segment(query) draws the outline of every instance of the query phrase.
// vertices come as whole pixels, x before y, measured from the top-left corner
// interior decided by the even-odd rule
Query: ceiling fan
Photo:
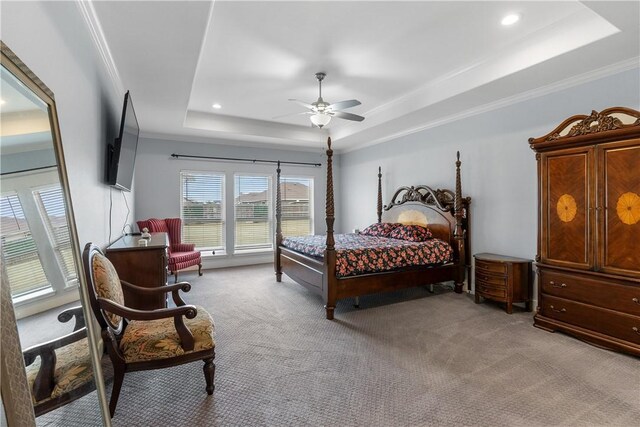
[[[308,114],[313,125],[321,128],[329,123],[332,117],[355,121],[363,121],[364,117],[354,114],[342,111],[341,110],[353,107],[361,104],[360,101],[354,99],[342,101],[331,104],[323,100],[322,95],[322,82],[327,73],[319,72],[315,74],[319,84],[319,95],[318,100],[310,104],[294,99],[288,99],[310,110],[299,114]]]

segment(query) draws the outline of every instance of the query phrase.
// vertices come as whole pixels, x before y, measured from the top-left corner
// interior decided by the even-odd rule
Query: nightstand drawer
[[[506,275],[507,271],[507,267],[504,263],[498,262],[492,262],[476,259],[475,264],[476,269],[484,270],[484,272],[497,274],[502,275]]]
[[[640,344],[640,317],[617,312],[581,303],[541,294],[540,313],[544,316],[604,334],[612,336],[635,343]]]
[[[595,280],[575,274],[567,274],[548,271],[541,267],[540,272],[540,284],[542,292],[550,295],[573,300],[630,314],[640,316],[640,286],[632,286],[615,283],[602,278]]]
[[[506,289],[507,283],[506,277],[499,276],[487,274],[476,269],[475,276],[476,282],[480,283],[481,282],[486,285],[499,288]]]
[[[506,288],[504,285],[500,286],[496,286],[486,282],[482,280],[476,279],[476,290],[481,296],[497,298],[502,299],[506,299]]]

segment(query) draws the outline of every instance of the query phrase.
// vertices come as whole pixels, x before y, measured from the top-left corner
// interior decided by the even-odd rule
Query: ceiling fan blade
[[[353,99],[352,100],[348,100],[342,101],[329,105],[328,109],[329,108],[333,110],[340,110],[353,107],[359,105],[361,105],[361,102],[357,100]]]
[[[338,111],[334,111],[329,114],[331,115],[340,118],[348,120],[356,121],[360,122],[364,120],[365,118],[361,116],[354,114],[346,112]]]
[[[305,102],[294,99],[289,99],[289,101],[292,101],[304,107],[309,109],[313,109],[314,108],[313,105],[310,104]]]
[[[290,113],[282,115],[277,115],[279,116],[272,117],[272,119],[278,119],[293,116],[299,115],[303,115],[314,114],[310,111],[306,111],[304,112],[294,113]]]

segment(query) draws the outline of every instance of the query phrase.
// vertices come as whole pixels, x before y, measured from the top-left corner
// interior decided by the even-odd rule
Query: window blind
[[[16,297],[45,288],[51,287],[45,275],[35,242],[32,236],[17,194],[13,193],[0,197],[0,224],[2,245],[2,253],[12,297]]]
[[[198,249],[224,249],[225,244],[224,197],[224,175],[206,172],[184,172],[180,172],[181,185],[181,215],[183,226],[182,240],[186,243],[194,243]]]
[[[33,192],[41,211],[45,226],[49,234],[54,250],[55,255],[63,273],[67,285],[74,283],[77,279],[77,275],[66,214],[66,207],[61,187],[57,185],[54,187],[43,190],[37,190]]]
[[[313,192],[313,178],[305,178],[289,176],[282,176],[280,180],[281,202],[281,209],[282,217],[281,222],[283,235],[287,237],[313,234],[313,200],[312,196]]]
[[[273,240],[271,222],[271,176],[235,175],[235,197],[234,202],[235,232],[235,250],[242,250],[273,248]]]

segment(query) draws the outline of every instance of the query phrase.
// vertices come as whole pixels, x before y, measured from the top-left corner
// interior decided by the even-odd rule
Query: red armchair
[[[149,232],[164,232],[168,233],[170,244],[168,250],[168,266],[170,274],[173,274],[177,283],[178,271],[194,265],[198,265],[198,275],[202,276],[201,252],[195,250],[195,245],[181,242],[181,218],[171,218],[161,219],[151,218],[147,220],[137,221],[139,229],[148,228]]]

